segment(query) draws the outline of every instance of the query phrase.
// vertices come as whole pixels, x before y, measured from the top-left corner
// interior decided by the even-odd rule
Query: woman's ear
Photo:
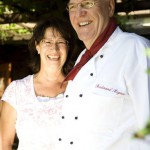
[[[36,49],[38,54],[40,54],[40,50],[38,45],[36,45]]]
[[[36,41],[35,42],[35,46],[38,54],[40,54],[40,48]]]

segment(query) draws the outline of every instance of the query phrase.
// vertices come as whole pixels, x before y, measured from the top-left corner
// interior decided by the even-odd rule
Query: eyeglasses
[[[66,8],[68,12],[75,12],[76,11],[79,4],[80,4],[81,8],[87,9],[92,8],[95,4],[95,2],[94,1],[86,0],[87,1],[83,1],[80,3],[68,3],[67,8]]]
[[[44,44],[46,45],[44,46],[51,47],[55,44],[59,47],[64,47],[68,46],[69,42],[63,39],[56,41],[56,42],[52,40],[48,39],[45,39],[45,38],[40,41]]]

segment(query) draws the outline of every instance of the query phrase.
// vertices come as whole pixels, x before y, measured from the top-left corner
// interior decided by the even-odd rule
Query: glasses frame
[[[92,8],[95,4],[95,1],[85,0],[87,1],[83,1],[79,3],[73,3],[68,3],[66,9],[68,12],[75,12],[77,9],[78,5],[80,5],[80,7],[84,9],[88,9]],[[82,4],[86,2],[91,2],[92,5],[90,7],[86,7],[84,6],[86,5]],[[74,7],[75,5],[75,11],[71,11],[69,8],[69,5],[72,4]]]
[[[58,42],[60,41],[56,41],[54,42],[53,40],[49,40],[49,39],[44,38],[40,41],[44,44],[46,45],[44,46],[51,47],[54,45],[54,44],[58,46],[58,47],[62,47],[63,46],[59,44],[63,44]],[[70,45],[68,44],[70,43],[66,40],[64,40],[66,43],[65,42],[63,47],[66,46]],[[45,40],[49,41],[49,43],[45,41]]]

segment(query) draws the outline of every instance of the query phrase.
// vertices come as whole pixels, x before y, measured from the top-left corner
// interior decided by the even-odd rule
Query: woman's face
[[[46,29],[43,39],[41,40],[39,44],[36,45],[36,48],[41,59],[41,69],[44,68],[59,70],[62,70],[62,68],[65,62],[66,62],[68,50],[68,41],[65,40],[62,36],[56,29],[50,27]]]

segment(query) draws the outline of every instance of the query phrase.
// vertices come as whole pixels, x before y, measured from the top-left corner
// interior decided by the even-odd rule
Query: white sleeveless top
[[[33,84],[33,75],[30,75],[20,80],[16,80],[10,83],[8,87],[6,89],[3,95],[2,100],[6,101],[7,102],[16,110],[17,114],[16,126],[16,130],[19,141],[19,143],[18,150],[54,150],[55,148],[54,144],[54,140],[56,136],[57,128],[59,125],[63,98],[63,94],[59,94],[58,96],[53,98],[43,97],[36,97]]]

